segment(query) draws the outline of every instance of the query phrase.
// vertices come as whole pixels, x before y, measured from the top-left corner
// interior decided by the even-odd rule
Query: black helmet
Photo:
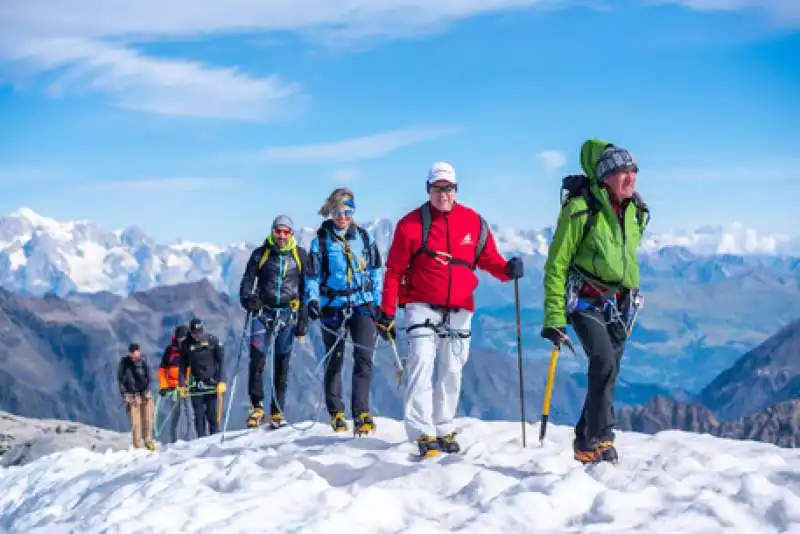
[[[182,324],[175,328],[174,334],[177,340],[178,339],[182,339],[188,336],[189,332],[189,327],[185,325]]]
[[[204,325],[202,321],[198,318],[194,318],[190,321],[189,328],[190,332],[194,333],[197,332],[203,332],[204,330]]]

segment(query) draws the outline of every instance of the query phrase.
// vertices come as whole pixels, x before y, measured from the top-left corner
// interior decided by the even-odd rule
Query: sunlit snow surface
[[[520,533],[602,532],[607,533],[737,533],[800,532],[800,452],[754,442],[728,440],[674,431],[652,436],[630,433],[618,434],[621,464],[583,467],[571,458],[571,428],[550,426],[543,448],[538,445],[538,425],[527,426],[528,447],[522,448],[520,423],[459,420],[463,454],[422,461],[415,458],[415,446],[406,442],[401,422],[379,418],[375,437],[354,438],[349,434],[337,435],[321,424],[304,433],[288,427],[274,432],[260,430],[231,432],[222,446],[219,435],[149,453],[142,450],[101,454],[78,449],[44,458],[25,466],[0,470],[0,531],[34,533],[218,532],[223,533],[437,533],[441,532]]]

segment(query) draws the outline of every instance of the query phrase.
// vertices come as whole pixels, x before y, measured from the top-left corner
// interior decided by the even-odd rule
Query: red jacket
[[[478,284],[477,276],[469,267],[447,262],[445,258],[435,259],[424,253],[418,255],[410,266],[412,254],[421,247],[422,233],[422,218],[418,208],[406,215],[398,222],[387,257],[381,307],[387,315],[395,316],[397,304],[420,302],[451,309],[459,308],[474,311],[474,291]],[[474,210],[456,202],[451,212],[444,213],[431,206],[432,219],[428,239],[428,247],[431,251],[448,253],[454,258],[473,264],[480,231],[480,217]],[[502,281],[511,279],[505,272],[507,261],[498,251],[493,235],[490,230],[483,251],[476,266]]]

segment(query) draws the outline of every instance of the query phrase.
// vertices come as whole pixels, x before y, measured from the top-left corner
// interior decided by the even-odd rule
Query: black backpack
[[[422,228],[421,247],[413,253],[409,262],[412,263],[422,252],[436,260],[437,254],[430,250],[427,245],[432,218],[430,204],[426,202],[420,208],[422,223]],[[488,223],[480,215],[480,230],[473,263],[471,264],[456,258],[450,258],[450,263],[462,265],[471,269],[475,270],[479,259],[483,251],[488,237],[489,229]]]
[[[579,196],[583,197],[587,205],[587,209],[576,212],[571,216],[575,218],[588,214],[586,223],[584,225],[582,235],[576,250],[581,246],[594,222],[596,215],[601,209],[600,201],[593,194],[590,187],[590,181],[588,177],[584,175],[569,175],[562,179],[561,196],[561,207],[564,208],[571,199]],[[650,222],[650,213],[646,203],[638,193],[635,192],[631,200],[636,207],[636,214],[638,223],[642,229]]]

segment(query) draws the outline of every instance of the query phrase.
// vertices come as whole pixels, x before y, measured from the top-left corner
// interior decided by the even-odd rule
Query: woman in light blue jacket
[[[370,392],[373,370],[373,357],[376,334],[374,319],[374,310],[381,300],[383,278],[382,273],[382,259],[374,238],[369,232],[354,221],[355,203],[353,192],[346,188],[338,188],[332,192],[318,213],[327,218],[322,224],[310,246],[308,265],[305,276],[306,300],[310,320],[320,319],[324,327],[322,331],[326,354],[330,353],[326,366],[324,381],[326,404],[334,431],[341,432],[347,430],[342,398],[341,377],[345,345],[344,336],[337,340],[336,332],[349,332],[354,345],[353,353],[354,361],[352,381],[352,414],[355,434],[361,435],[375,430],[375,424],[370,412]]]

